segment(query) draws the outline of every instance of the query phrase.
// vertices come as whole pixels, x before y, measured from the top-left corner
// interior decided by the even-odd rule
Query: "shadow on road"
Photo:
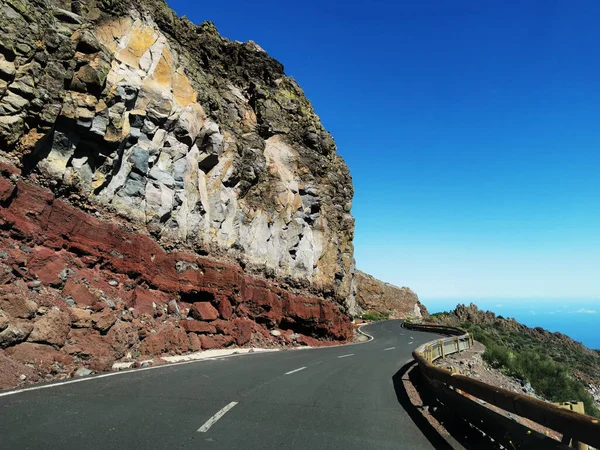
[[[429,391],[425,385],[420,370],[415,366],[413,361],[401,368],[392,378],[394,389],[399,403],[422,433],[429,441],[435,449],[442,450],[461,448],[469,450],[488,450],[500,448],[482,435],[479,431],[473,428],[454,413],[445,408]],[[405,388],[406,380],[414,386],[422,400],[423,407],[413,404]],[[442,424],[446,437],[432,425],[422,412],[423,408],[427,408],[428,412],[438,423]]]

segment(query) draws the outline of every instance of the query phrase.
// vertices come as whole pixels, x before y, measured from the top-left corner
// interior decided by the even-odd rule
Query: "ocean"
[[[541,327],[553,332],[558,331],[585,345],[589,348],[600,349],[600,299],[572,299],[554,298],[550,299],[534,298],[505,299],[497,298],[486,298],[482,299],[472,298],[461,299],[421,298],[421,302],[427,307],[430,313],[453,310],[459,302],[465,304],[474,303],[481,309],[491,311],[506,318],[511,317],[521,323],[530,327]]]

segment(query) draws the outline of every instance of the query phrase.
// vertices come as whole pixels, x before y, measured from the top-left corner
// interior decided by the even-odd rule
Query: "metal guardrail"
[[[457,392],[459,390],[506,411],[531,420],[543,426],[563,434],[563,443],[561,443],[529,430],[523,438],[523,443],[530,438],[538,439],[537,445],[543,445],[543,448],[563,448],[572,440],[572,445],[582,447],[577,443],[581,442],[600,449],[600,423],[596,418],[565,409],[532,397],[492,386],[475,379],[442,368],[432,364],[436,359],[468,349],[473,345],[473,338],[462,329],[450,327],[409,323],[405,322],[403,327],[417,331],[425,331],[451,335],[451,337],[432,341],[422,345],[413,351],[413,356],[430,385],[441,398],[450,403],[460,403],[461,413],[478,409],[481,414],[489,417],[489,413],[483,410],[491,411]],[[493,420],[509,425],[506,421],[516,423],[498,414]],[[511,433],[518,435],[519,431],[515,428]],[[468,415],[478,417],[477,413]],[[531,445],[530,441],[525,447]],[[544,440],[543,444],[538,440]]]

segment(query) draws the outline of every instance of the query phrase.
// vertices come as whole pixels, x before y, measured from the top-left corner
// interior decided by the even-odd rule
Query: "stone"
[[[0,78],[11,81],[13,77],[14,77],[16,72],[15,67],[13,62],[10,62],[3,58],[1,59],[0,60]]]
[[[16,361],[25,364],[30,364],[43,373],[62,368],[56,366],[56,362],[63,368],[74,362],[72,357],[57,350],[53,346],[26,342],[24,342],[6,350],[6,354]]]
[[[2,331],[8,327],[10,323],[9,319],[4,312],[0,309],[0,331]]]
[[[0,115],[13,115],[21,112],[30,102],[16,93],[9,91],[0,101]]]
[[[71,317],[71,326],[75,328],[88,328],[92,326],[92,315],[91,311],[87,310],[83,310],[78,308],[72,308],[68,311]]]
[[[190,311],[190,315],[194,318],[198,320],[210,321],[215,320],[219,318],[219,314],[217,310],[208,302],[195,302],[192,306]]]
[[[209,336],[203,335],[199,337],[201,344],[203,350],[206,350],[218,348],[223,348],[231,345],[234,341],[233,337],[229,336]]]
[[[94,116],[90,130],[90,133],[94,134],[103,139],[106,134],[109,123],[109,118],[102,114],[98,114]]]
[[[141,342],[139,347],[140,351],[143,355],[160,355],[164,353],[175,353],[180,354],[188,351],[188,339],[185,331],[180,328],[176,328],[171,324],[166,324],[155,334],[150,334]]]
[[[170,314],[173,314],[179,316],[181,315],[181,311],[178,304],[176,300],[171,300],[170,302],[169,300],[167,312]]]
[[[139,342],[138,331],[138,327],[132,323],[124,322],[118,322],[111,327],[107,334],[107,338],[115,354],[115,358],[118,359],[123,357],[127,351]]]
[[[223,297],[218,300],[218,312],[221,318],[228,320],[232,318],[233,314],[233,310],[232,306],[230,302],[226,297]]]
[[[246,319],[235,319],[233,323],[232,335],[234,339],[236,344],[240,346],[247,344],[251,340],[253,327],[254,327],[254,322],[250,320]]]
[[[0,309],[6,314],[14,318],[30,319],[34,317],[38,308],[38,304],[32,300],[22,295],[12,294],[3,294],[0,298]]]
[[[117,319],[116,314],[112,310],[108,309],[100,313],[93,314],[91,318],[93,324],[93,328],[97,329],[102,333],[106,333],[115,323]]]
[[[78,377],[82,377],[91,375],[93,372],[90,370],[86,368],[80,368],[75,372],[75,376]]]
[[[278,337],[282,335],[281,331],[277,330],[272,330],[271,329],[270,334],[273,336]]]
[[[29,336],[33,327],[29,323],[23,322],[21,323],[11,324],[6,327],[0,334],[0,348],[5,348],[13,346],[25,340]]]
[[[180,326],[188,332],[201,333],[216,334],[217,331],[215,326],[209,323],[193,320],[180,320]]]
[[[63,289],[62,293],[64,297],[70,297],[74,300],[77,305],[84,306],[91,306],[95,304],[99,299],[94,295],[90,291],[87,286],[83,284],[79,284],[72,280],[67,280]]]
[[[189,350],[195,352],[200,351],[202,348],[200,339],[197,334],[193,333],[189,333],[188,336],[189,346]]]
[[[33,331],[31,333],[28,338],[29,342],[45,343],[59,346],[63,346],[69,333],[71,321],[68,314],[57,309],[53,309],[43,316],[34,323]]]

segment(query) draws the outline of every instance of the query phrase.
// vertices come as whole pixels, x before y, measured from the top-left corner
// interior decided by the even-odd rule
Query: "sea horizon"
[[[430,313],[442,312],[452,310],[459,304],[468,305],[473,302],[479,309],[492,311],[497,315],[506,318],[512,318],[529,327],[540,327],[552,332],[560,332],[592,349],[600,349],[600,298],[546,298],[542,297],[512,298],[493,297],[481,298],[474,297],[432,298],[425,297],[420,300],[427,308]]]

